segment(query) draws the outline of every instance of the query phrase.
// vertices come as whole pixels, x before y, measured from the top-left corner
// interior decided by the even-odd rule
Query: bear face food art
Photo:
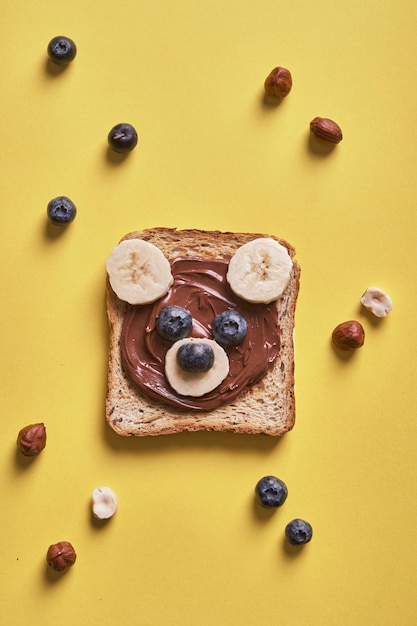
[[[285,290],[292,270],[292,260],[286,248],[271,238],[261,237],[242,245],[230,259],[217,258],[179,257],[168,260],[154,244],[138,239],[123,240],[111,253],[106,265],[111,287],[117,296],[128,303],[120,340],[121,357],[124,371],[131,383],[142,393],[152,400],[182,409],[209,411],[230,402],[261,379],[267,372],[280,350],[279,331],[276,307],[276,301]],[[179,307],[187,312],[192,320],[185,337],[173,341],[158,329],[158,321],[168,307]],[[212,352],[212,364],[206,368],[186,367],[179,357],[184,346],[188,349],[190,344],[194,344],[189,351],[199,350],[202,343],[206,352]],[[216,333],[215,320],[225,315],[234,327],[241,319],[245,332],[237,332],[238,341],[230,343]]]

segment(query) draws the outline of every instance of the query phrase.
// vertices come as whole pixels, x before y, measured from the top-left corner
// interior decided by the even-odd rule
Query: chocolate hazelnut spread
[[[179,408],[205,411],[211,410],[235,399],[241,392],[260,380],[265,374],[279,352],[280,346],[276,303],[266,304],[253,304],[239,298],[232,291],[226,279],[228,259],[205,259],[190,257],[180,257],[172,260],[171,265],[174,282],[167,295],[152,304],[136,306],[129,305],[125,317],[121,339],[121,352],[123,367],[127,376],[140,392],[153,399]],[[172,343],[160,337],[156,329],[156,320],[162,308],[174,304],[184,307],[191,313],[193,320],[192,337],[212,338],[212,323],[215,316],[227,309],[237,309],[245,318],[248,325],[247,335],[239,345],[225,347],[230,366],[228,376],[216,389],[200,397],[179,396],[170,386],[164,374],[164,357]]]

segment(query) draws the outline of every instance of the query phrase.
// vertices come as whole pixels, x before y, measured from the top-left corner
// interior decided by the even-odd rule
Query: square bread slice
[[[128,379],[123,369],[120,344],[123,323],[128,304],[118,298],[111,287],[107,275],[107,312],[109,324],[109,335],[108,384],[106,402],[106,418],[113,431],[122,436],[152,436],[190,431],[206,430],[252,434],[262,433],[273,436],[280,436],[293,428],[295,420],[294,373],[294,332],[296,303],[299,290],[300,270],[299,264],[294,260],[295,250],[289,243],[272,235],[198,230],[179,230],[172,228],[154,228],[127,234],[121,239],[141,239],[156,245],[169,260],[178,257],[220,258],[230,259],[241,245],[260,237],[271,237],[286,248],[293,262],[290,278],[284,292],[276,302],[280,339],[280,351],[265,376],[256,384],[244,391],[228,404],[207,411],[183,410],[151,399],[139,391]]]

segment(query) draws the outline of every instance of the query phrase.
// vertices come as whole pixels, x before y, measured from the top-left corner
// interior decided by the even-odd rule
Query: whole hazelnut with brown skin
[[[281,67],[275,67],[270,73],[265,80],[264,87],[267,94],[275,97],[282,98],[286,97],[291,90],[292,86],[292,77],[290,72],[288,69]]]
[[[310,123],[310,132],[314,135],[316,139],[322,142],[327,143],[337,144],[343,139],[343,135],[341,129],[337,123],[330,119],[326,118],[319,117],[315,117]]]
[[[76,560],[76,553],[71,543],[64,541],[52,545],[48,548],[47,555],[47,563],[54,571],[62,572],[66,570],[74,564]]]
[[[17,445],[19,450],[26,456],[36,456],[45,448],[46,442],[46,429],[44,423],[37,423],[26,426],[19,431],[17,439]]]
[[[344,351],[357,349],[364,344],[365,334],[363,327],[359,322],[352,320],[340,324],[333,330],[332,337],[333,344],[339,349]]]

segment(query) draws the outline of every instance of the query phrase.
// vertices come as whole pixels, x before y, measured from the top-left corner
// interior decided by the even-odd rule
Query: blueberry
[[[69,198],[64,196],[60,196],[53,199],[48,203],[47,209],[47,213],[48,217],[54,224],[63,225],[72,222],[75,218],[77,210],[75,205]]]
[[[214,360],[214,352],[212,348],[209,344],[202,342],[195,343],[190,341],[180,346],[176,356],[178,365],[184,370],[190,372],[206,372],[213,366]]]
[[[70,38],[63,36],[57,36],[52,39],[49,43],[47,48],[47,52],[50,60],[59,65],[66,65],[72,61],[75,57],[77,52],[76,44]]]
[[[192,316],[186,309],[180,306],[175,305],[171,306],[168,306],[162,309],[156,321],[156,326],[158,334],[163,338],[170,341],[176,341],[189,336],[192,329]]]
[[[285,529],[285,534],[289,542],[293,545],[302,545],[307,543],[311,540],[313,532],[312,527],[309,523],[301,519],[295,519],[288,523]]]
[[[288,490],[286,484],[281,480],[274,476],[265,476],[259,480],[255,488],[255,492],[258,502],[265,507],[280,507],[285,501],[288,494]]]
[[[127,153],[133,150],[136,146],[138,142],[138,136],[134,127],[127,123],[121,123],[114,126],[110,131],[108,135],[108,142],[111,148],[117,152],[122,153]]]
[[[218,343],[224,345],[234,346],[240,343],[246,335],[247,331],[247,323],[244,317],[237,310],[227,310],[215,316],[213,323],[213,336]]]

